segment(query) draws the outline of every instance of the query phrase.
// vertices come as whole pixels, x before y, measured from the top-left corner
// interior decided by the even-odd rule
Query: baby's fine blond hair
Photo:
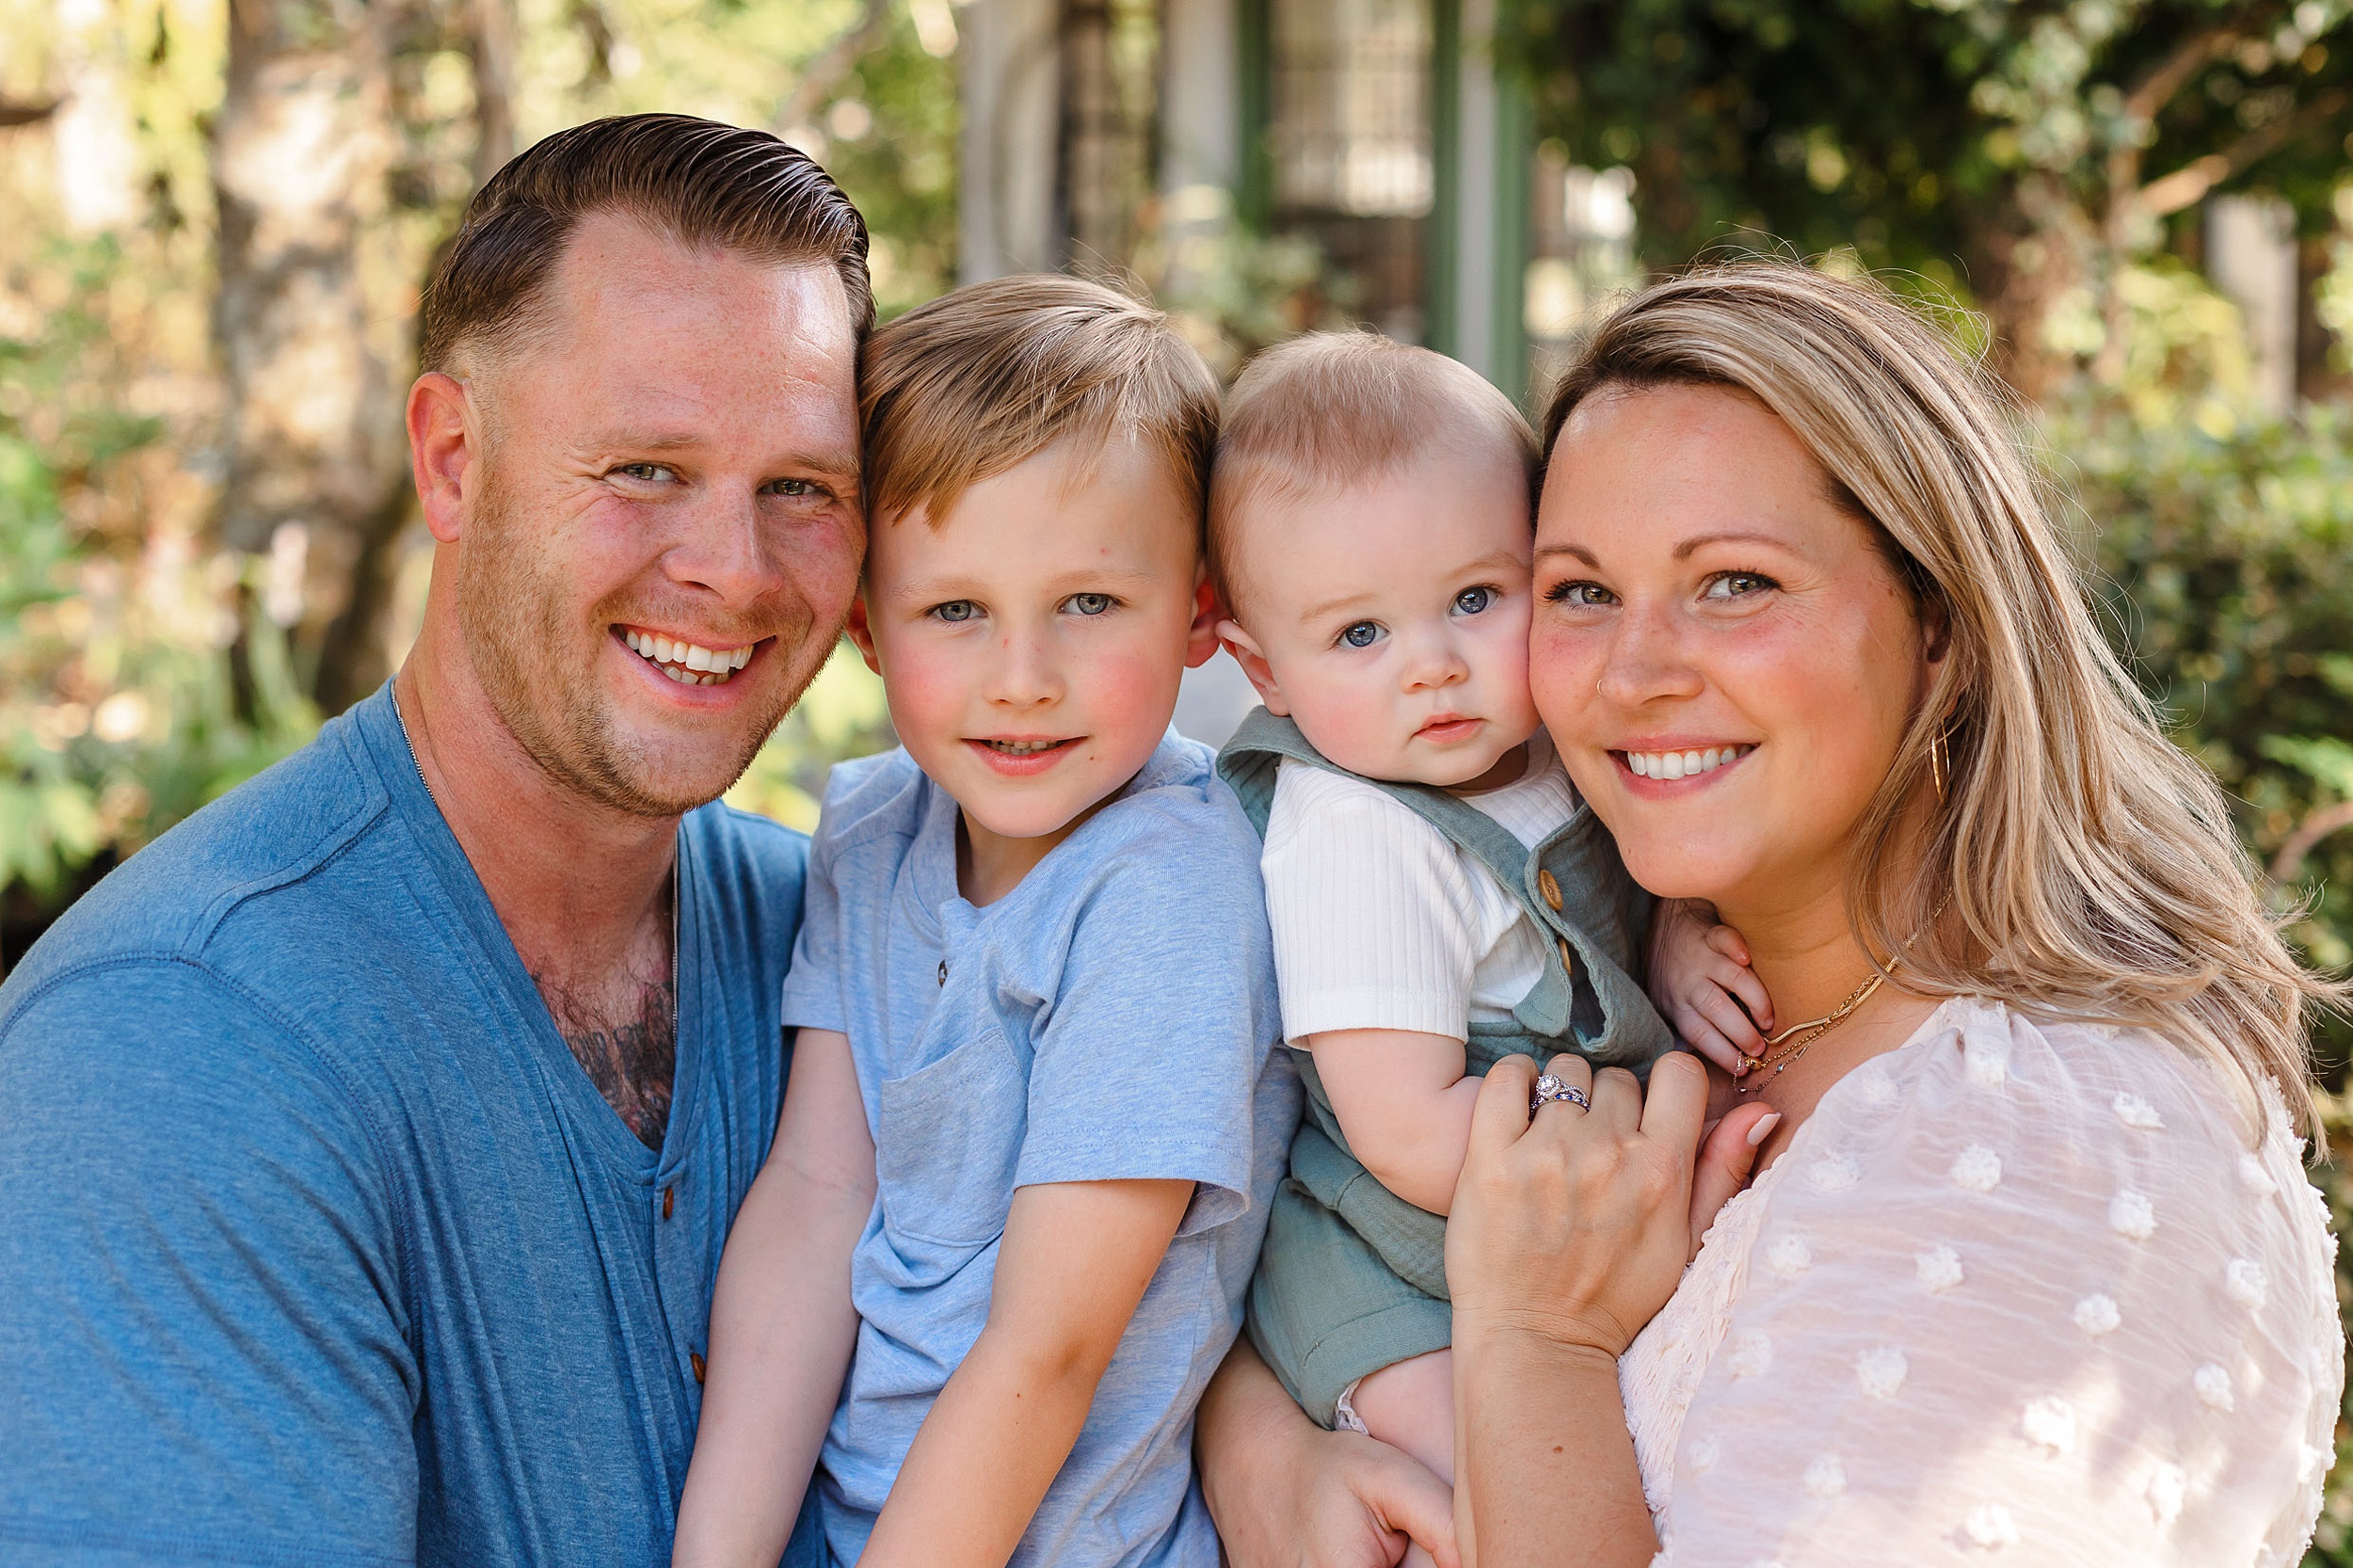
[[[1394,472],[1419,456],[1488,447],[1499,462],[1518,464],[1532,489],[1539,469],[1538,440],[1528,421],[1507,396],[1467,366],[1429,349],[1407,345],[1368,331],[1310,333],[1273,347],[1251,360],[1227,394],[1209,487],[1208,536],[1209,568],[1228,613],[1241,613],[1231,577],[1244,516],[1257,503],[1347,488]]]

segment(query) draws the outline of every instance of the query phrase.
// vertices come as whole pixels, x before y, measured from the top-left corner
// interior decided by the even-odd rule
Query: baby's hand
[[[1649,990],[1654,1002],[1684,1042],[1736,1077],[1743,1075],[1745,1059],[1762,1053],[1765,1033],[1774,1027],[1769,997],[1751,967],[1750,953],[1737,930],[1716,921],[1711,905],[1692,901],[1666,899],[1658,906],[1650,935]]]

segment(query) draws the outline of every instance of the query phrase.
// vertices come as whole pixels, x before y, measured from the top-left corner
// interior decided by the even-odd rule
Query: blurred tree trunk
[[[230,0],[226,91],[213,128],[213,165],[218,209],[218,288],[213,325],[227,383],[226,469],[217,521],[227,546],[270,559],[259,608],[292,632],[316,695],[329,712],[346,705],[381,676],[365,638],[347,630],[355,608],[375,618],[360,588],[364,563],[397,531],[405,507],[406,455],[392,367],[407,356],[373,327],[366,274],[367,226],[385,212],[387,177],[397,152],[388,67],[396,7],[318,0]]]

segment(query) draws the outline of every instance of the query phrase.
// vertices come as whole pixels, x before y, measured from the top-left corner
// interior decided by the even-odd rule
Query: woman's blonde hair
[[[2010,395],[1881,283],[1831,278],[1794,262],[1747,262],[1693,271],[1646,288],[1600,327],[1555,391],[1543,433],[1547,459],[1574,409],[1597,392],[1658,385],[1716,385],[1748,394],[1781,418],[1830,477],[1835,500],[1869,526],[1925,616],[1948,629],[1949,649],[1863,824],[1849,905],[1858,936],[1873,955],[1901,955],[1906,986],[1929,994],[1987,994],[2050,1016],[2145,1027],[2235,1071],[2254,1103],[2265,1080],[2278,1083],[2305,1128],[2311,1119],[2305,1008],[2344,993],[2297,962],[2262,902],[2255,865],[2236,841],[2223,792],[2174,744],[2097,628],[2078,568],[2017,441]],[[1916,878],[1889,876],[1913,802],[1938,792]]]

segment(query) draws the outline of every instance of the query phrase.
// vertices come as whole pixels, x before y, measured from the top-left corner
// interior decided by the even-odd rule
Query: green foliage
[[[119,856],[300,743],[317,721],[296,694],[275,628],[255,639],[250,696],[240,707],[223,651],[233,627],[221,609],[236,588],[235,564],[175,541],[121,541],[69,520],[68,492],[103,491],[120,470],[152,456],[163,428],[103,400],[90,407],[92,359],[104,357],[104,320],[94,306],[116,284],[123,258],[110,244],[64,249],[58,260],[71,292],[27,338],[0,338],[0,888],[16,882],[39,896],[56,895],[77,870],[103,856]],[[25,412],[36,408],[51,416],[37,432]]]
[[[2021,236],[2102,229],[2121,189],[2217,158],[2223,188],[2257,183],[2292,200],[2308,234],[2327,230],[2353,110],[2353,30],[2339,0],[1505,0],[1501,57],[1520,62],[1534,90],[1543,132],[1563,137],[1578,162],[1636,169],[1642,259],[1668,267],[1723,244],[1790,246],[1813,255],[1850,247],[1865,265],[1915,270],[1940,288],[1994,289],[2008,271],[2032,272],[2048,259]],[[2117,240],[2137,250],[2160,241],[2156,222],[2187,203],[2126,219]]]
[[[2045,433],[2049,450],[2066,455],[2060,477],[2078,493],[2113,634],[2145,689],[2161,706],[2180,739],[2231,791],[2248,846],[2267,864],[2314,815],[2353,796],[2353,410],[2315,406],[2300,422],[2217,422],[2210,405],[2198,405],[2204,423],[2145,424],[2110,403],[2060,409]],[[2353,832],[2338,832],[2311,845],[2281,904],[2305,908],[2290,933],[2313,960],[2332,968],[2353,962]],[[2343,1074],[2353,1034],[2337,1019],[2326,1024],[2321,1045],[2331,1072]]]
[[[804,831],[814,830],[827,774],[835,762],[878,752],[896,744],[881,683],[847,641],[840,642],[799,701],[726,798],[731,806],[763,814]]]

